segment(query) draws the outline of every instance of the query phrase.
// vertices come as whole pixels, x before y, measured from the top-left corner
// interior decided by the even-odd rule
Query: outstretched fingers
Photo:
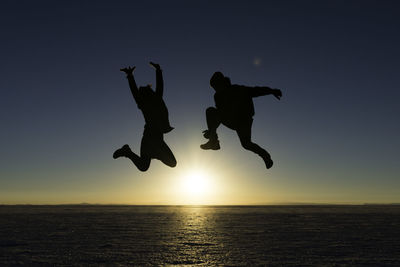
[[[119,70],[127,74],[132,74],[136,67],[135,66],[133,67],[127,66],[129,67],[122,68]]]

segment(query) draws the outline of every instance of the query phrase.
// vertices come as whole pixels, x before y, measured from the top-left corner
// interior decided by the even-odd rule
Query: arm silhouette
[[[160,65],[152,62],[148,63],[154,68],[155,68],[156,72],[156,94],[158,94],[161,98],[163,95],[163,91],[164,87],[162,71]]]
[[[244,88],[250,93],[251,97],[255,97],[269,95],[271,94],[279,100],[282,96],[282,93],[280,89],[275,89],[265,86],[254,86],[256,87],[240,86]]]
[[[128,68],[119,69],[123,72],[126,73],[129,84],[129,86],[131,90],[133,96],[136,102],[138,103],[138,98],[139,92],[133,75],[133,71],[134,71],[136,67],[133,67],[133,68],[129,66]]]

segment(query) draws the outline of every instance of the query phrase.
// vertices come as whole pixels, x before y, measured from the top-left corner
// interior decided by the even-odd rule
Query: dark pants
[[[145,127],[141,143],[140,157],[133,152],[128,157],[137,167],[141,171],[146,171],[150,165],[151,159],[157,159],[161,161],[168,166],[175,167],[177,163],[175,158],[172,152],[168,146],[165,142],[163,138],[163,133],[159,131]]]
[[[216,131],[221,123],[227,127],[231,129],[236,131],[241,143],[242,147],[257,154],[263,158],[265,157],[269,157],[269,153],[258,145],[251,141],[251,131],[253,120],[251,117],[245,117],[241,118],[233,117],[225,117],[220,114],[218,110],[214,107],[209,107],[206,111],[207,126],[210,132],[210,138],[217,138]]]

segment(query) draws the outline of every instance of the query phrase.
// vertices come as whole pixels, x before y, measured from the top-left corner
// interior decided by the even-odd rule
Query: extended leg
[[[151,158],[146,156],[142,156],[140,157],[133,152],[131,150],[129,146],[125,145],[121,148],[116,150],[113,155],[113,158],[116,159],[120,157],[125,157],[130,159],[140,171],[145,171],[149,168],[150,164]]]
[[[205,150],[210,149],[216,150],[220,149],[218,138],[216,131],[219,126],[221,122],[217,109],[213,107],[209,107],[206,111],[206,117],[208,129],[209,130],[203,131],[205,139],[206,138],[210,140],[206,143],[201,145],[200,147]]]
[[[131,153],[131,154],[127,156],[136,166],[139,170],[143,172],[147,171],[150,165],[151,159],[150,157],[144,156],[139,156],[132,152]]]
[[[240,124],[240,125],[236,130],[240,140],[242,147],[255,153],[259,155],[264,161],[267,168],[268,169],[272,167],[273,163],[273,162],[268,152],[256,144],[251,141],[251,132],[252,120],[249,120],[248,122]]]

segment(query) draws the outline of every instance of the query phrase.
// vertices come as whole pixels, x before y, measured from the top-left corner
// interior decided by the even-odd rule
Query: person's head
[[[216,91],[219,90],[226,88],[231,85],[230,79],[229,78],[224,76],[221,72],[215,72],[212,76],[210,80],[210,83],[211,87],[215,89]]]
[[[148,95],[152,93],[153,91],[151,87],[152,87],[151,84],[149,84],[145,86],[140,86],[139,89],[139,93],[143,95]]]

